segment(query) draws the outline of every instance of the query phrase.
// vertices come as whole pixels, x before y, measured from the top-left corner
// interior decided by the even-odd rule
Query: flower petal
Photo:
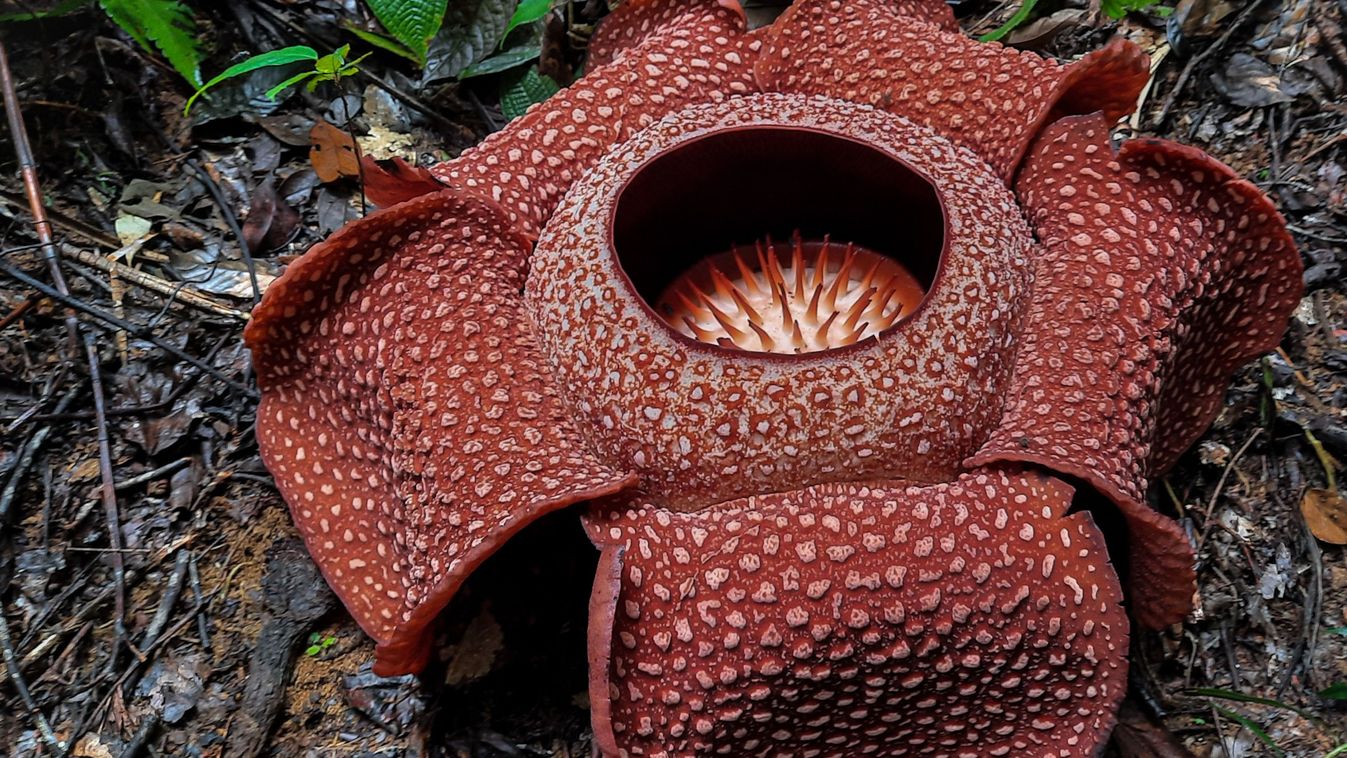
[[[361,159],[363,190],[368,201],[376,207],[387,208],[425,194],[441,191],[446,188],[428,170],[411,164],[399,157],[395,157],[389,161],[379,161],[364,155]]]
[[[1126,687],[1128,625],[1102,537],[1086,512],[1067,515],[1072,489],[1042,474],[982,470],[943,485],[907,486],[902,483],[828,485],[737,501],[691,515],[650,508],[623,509],[617,498],[596,503],[586,517],[588,531],[604,552],[591,606],[591,696],[597,745],[605,755],[759,754],[807,754],[812,747],[837,755],[904,754],[936,746],[949,755],[1092,755],[1107,738]]]
[[[468,573],[517,530],[541,514],[574,502],[617,491],[632,480],[592,459],[562,409],[538,361],[536,345],[519,310],[522,262],[530,248],[498,209],[482,201],[442,192],[423,196],[349,225],[291,265],[256,310],[246,334],[263,392],[257,425],[259,447],[317,564],[357,621],[379,643],[377,670],[386,674],[414,671],[424,664],[428,650],[428,626]]]
[[[776,23],[757,64],[758,83],[766,91],[818,94],[870,104],[929,126],[956,143],[973,149],[1008,181],[1037,132],[1055,117],[1100,110],[1113,120],[1131,111],[1148,77],[1149,59],[1135,44],[1119,39],[1067,66],[993,43],[980,43],[960,33],[902,16],[883,0],[798,0]]]
[[[1143,504],[1147,482],[1171,466],[1218,414],[1232,370],[1276,346],[1301,293],[1301,263],[1280,216],[1258,189],[1201,151],[1158,140],[1130,140],[1114,155],[1105,121],[1099,116],[1066,118],[1047,129],[1023,168],[1016,189],[1043,245],[1005,420],[970,465],[999,461],[1033,462],[1084,480],[1119,506],[1132,524],[1132,587],[1148,599],[1136,608],[1141,621],[1154,625],[1174,622],[1189,609],[1193,578],[1189,548],[1180,531]]]
[[[617,61],[592,71],[577,83],[531,110],[459,157],[430,169],[443,183],[497,201],[527,235],[536,238],[564,193],[600,156],[658,118],[696,103],[720,101],[732,95],[757,91],[751,67],[762,42],[748,38],[742,13],[714,0],[640,3],[655,9],[678,5],[677,23],[670,28],[653,31]]]
[[[703,25],[710,6],[685,0],[627,0],[602,20],[589,42],[585,67],[591,70],[607,65],[654,36],[665,36],[682,27],[695,29]],[[739,0],[715,0],[715,4],[738,16],[743,24],[747,24],[746,14]]]

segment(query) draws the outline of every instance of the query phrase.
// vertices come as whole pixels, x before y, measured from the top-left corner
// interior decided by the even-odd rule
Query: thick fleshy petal
[[[1281,217],[1259,190],[1201,151],[1158,140],[1132,140],[1115,156],[1104,119],[1096,116],[1068,118],[1048,128],[1023,167],[1016,189],[1045,249],[1037,261],[1033,299],[1021,339],[1010,403],[1001,426],[970,464],[1023,460],[1085,480],[1118,505],[1134,526],[1132,549],[1133,589],[1148,599],[1136,608],[1140,619],[1152,624],[1172,623],[1188,609],[1193,585],[1189,549],[1179,530],[1152,512],[1142,501],[1148,483],[1198,438],[1219,411],[1232,370],[1276,346],[1301,293],[1301,263]]]
[[[352,223],[293,263],[259,306],[246,332],[263,393],[256,426],[260,449],[317,564],[357,621],[379,643],[377,669],[385,674],[412,671],[424,664],[428,650],[428,626],[470,571],[507,538],[537,516],[570,503],[619,490],[631,480],[588,456],[539,365],[536,346],[519,309],[522,264],[530,245],[491,204],[442,192],[427,195]]]
[[[641,42],[610,64],[593,70],[575,84],[537,106],[456,159],[435,166],[430,171],[446,185],[475,193],[500,203],[520,229],[535,239],[565,192],[604,152],[660,118],[692,104],[721,101],[732,95],[757,91],[752,69],[761,42],[749,36],[738,4],[707,0],[658,0],[639,4],[655,10],[677,6],[676,22],[669,28],[651,29]]]
[[[445,186],[426,169],[413,165],[398,157],[385,161],[379,161],[364,155],[362,159],[362,188],[368,201],[376,207],[387,208],[423,195],[444,190]]]
[[[757,64],[758,83],[766,91],[818,94],[870,104],[927,125],[956,143],[971,148],[991,164],[1003,179],[1009,180],[1038,131],[1057,116],[1102,111],[1113,120],[1131,111],[1148,77],[1149,58],[1134,44],[1120,39],[1068,66],[993,43],[980,43],[962,34],[902,15],[886,0],[798,0],[775,24]]]
[[[590,71],[607,65],[652,37],[665,36],[681,28],[695,30],[705,24],[705,18],[710,6],[684,0],[626,0],[600,23],[588,45],[586,66]],[[736,15],[746,24],[747,19],[739,0],[715,0],[715,4]]]
[[[641,472],[644,494],[682,509],[822,482],[870,478],[948,481],[999,422],[1014,345],[1014,327],[1027,297],[1032,238],[1011,193],[980,159],[921,126],[866,106],[798,95],[761,94],[683,111],[635,137],[606,156],[557,211],[532,260],[525,302],[564,396],[605,461]],[[645,298],[700,256],[803,228],[810,234],[870,245],[931,276],[930,289],[911,315],[875,337],[838,349],[795,355],[738,351],[693,340],[670,325]]]
[[[897,483],[829,485],[742,500],[688,515],[647,506],[625,510],[616,499],[596,503],[586,518],[591,537],[604,550],[590,612],[591,699],[597,745],[607,755],[816,755],[1093,756],[1109,734],[1126,685],[1128,625],[1102,537],[1087,513],[1068,514],[1072,488],[1040,473],[983,469],[946,484],[919,486]]]

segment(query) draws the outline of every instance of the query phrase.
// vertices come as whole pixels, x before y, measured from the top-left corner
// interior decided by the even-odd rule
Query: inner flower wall
[[[872,109],[823,99],[763,94],[718,106],[702,106],[663,120],[604,158],[564,202],[536,249],[525,296],[553,370],[604,461],[641,472],[643,492],[674,510],[692,510],[719,502],[841,479],[900,478],[916,481],[950,481],[990,432],[1001,412],[1000,397],[1013,352],[1012,334],[1027,287],[1031,235],[1012,196],[983,162],[928,130]],[[670,327],[648,298],[698,254],[767,232],[789,237],[794,228],[815,237],[834,234],[886,253],[930,276],[930,290],[908,318],[871,340],[823,352],[794,356],[739,352],[699,342]],[[698,147],[726,143],[721,136],[766,143],[750,159],[782,193],[768,196],[749,176],[713,192],[697,223],[662,224],[655,198],[685,197],[678,178],[660,171],[660,163],[698,148],[692,159],[719,157],[719,152]],[[771,144],[775,135],[807,132],[816,164],[833,172],[817,195],[804,195],[783,176],[793,173],[798,139]],[[679,166],[686,176],[715,175],[714,165],[687,160]],[[663,183],[657,196],[640,184],[650,166]],[[805,165],[801,186],[819,184]],[[727,197],[742,186],[745,201]]]

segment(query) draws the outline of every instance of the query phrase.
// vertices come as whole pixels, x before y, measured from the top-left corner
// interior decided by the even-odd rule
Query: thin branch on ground
[[[91,316],[114,328],[124,330],[134,338],[143,340],[200,369],[233,390],[249,398],[256,399],[256,391],[225,375],[221,371],[155,335],[148,327],[124,320],[69,295],[64,294],[8,264],[0,263],[0,272],[42,293]]]
[[[255,307],[260,300],[261,292],[254,259],[248,243],[237,217],[219,185],[210,174],[193,159],[188,158],[185,163],[203,183],[220,211],[227,225],[238,242],[242,259],[248,272],[252,293],[252,302]]]

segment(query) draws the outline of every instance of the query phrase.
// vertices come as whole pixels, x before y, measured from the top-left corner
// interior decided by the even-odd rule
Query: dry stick
[[[252,293],[252,302],[255,307],[260,300],[260,288],[256,273],[255,264],[248,243],[237,218],[217,182],[193,159],[186,159],[186,165],[193,170],[205,185],[219,209],[226,223],[236,238],[240,247],[241,256],[248,272]]]
[[[159,605],[141,640],[139,647],[144,650],[153,647],[167,623],[181,593],[187,574],[191,555],[189,548],[183,547],[177,552],[174,569],[166,585]]]
[[[122,546],[119,512],[111,461],[110,440],[105,409],[105,402],[96,344],[92,335],[85,335],[85,346],[91,368],[91,382],[98,437],[100,471],[102,482],[100,492],[108,528],[115,593],[114,600],[115,613],[114,628],[117,643],[127,642],[125,622],[125,570]],[[115,647],[111,654],[115,661],[117,651]]]
[[[127,265],[110,260],[106,257],[94,253],[67,247],[64,252],[83,263],[93,266],[107,273],[112,274],[130,283],[167,296],[174,301],[214,315],[222,316],[241,321],[248,320],[248,314],[226,306],[201,294],[185,284],[176,284]]]
[[[1167,96],[1152,128],[1158,132],[1163,127],[1173,106],[1198,64],[1214,53],[1222,49],[1234,33],[1254,11],[1262,4],[1263,0],[1251,0],[1243,9],[1217,40],[1201,52],[1190,59],[1181,72],[1173,88]]]
[[[1254,440],[1260,436],[1262,429],[1255,429],[1227,463],[1209,500],[1204,519],[1203,528],[1195,549],[1199,554],[1205,545],[1214,521],[1214,510],[1223,491],[1227,480],[1234,467],[1243,456]]]
[[[0,272],[60,302],[85,313],[112,327],[126,331],[134,337],[151,343],[183,361],[197,368],[248,398],[256,398],[257,394],[254,390],[230,378],[214,367],[157,336],[149,327],[124,320],[58,291],[54,288],[5,263],[0,263]]]
[[[115,489],[119,491],[131,488],[157,479],[167,474],[172,473],[192,462],[192,458],[185,457],[132,477],[115,483]]]
[[[62,294],[68,294],[69,290],[59,265],[59,253],[54,245],[51,225],[47,218],[37,175],[36,164],[27,135],[18,100],[5,46],[0,41],[0,84],[10,131],[17,159],[19,163],[27,201],[34,220],[34,229],[41,246],[41,251],[53,283]],[[72,310],[67,309],[65,320],[68,357],[72,359],[79,353],[79,332],[78,323]]]
[[[65,748],[57,738],[50,724],[34,700],[24,680],[13,648],[10,630],[2,612],[0,614],[0,653],[2,653],[11,683],[18,694],[30,716],[33,718],[44,741],[57,756],[65,756]]]

